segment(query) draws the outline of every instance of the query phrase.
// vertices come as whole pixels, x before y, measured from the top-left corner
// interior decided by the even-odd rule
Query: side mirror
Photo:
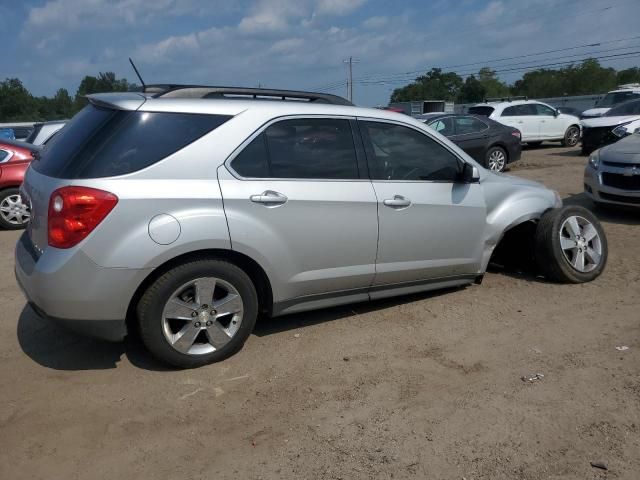
[[[557,108],[554,112],[554,117],[558,117],[561,113]]]
[[[475,183],[479,182],[480,178],[480,174],[478,168],[470,164],[465,162],[462,169],[461,176],[461,181],[465,183]]]

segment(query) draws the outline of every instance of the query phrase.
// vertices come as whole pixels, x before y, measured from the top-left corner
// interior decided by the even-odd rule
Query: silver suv
[[[272,317],[295,312],[479,282],[492,256],[534,257],[540,273],[554,280],[577,283],[592,280],[604,269],[607,256],[606,237],[596,218],[586,208],[563,207],[558,194],[537,183],[486,171],[449,140],[408,116],[381,110],[354,107],[339,97],[301,92],[169,86],[148,88],[147,93],[96,94],[31,164],[21,191],[33,218],[16,246],[16,277],[37,314],[87,334],[111,340],[121,340],[129,329],[137,330],[148,349],[163,362],[182,367],[193,367],[223,359],[238,350],[249,336],[259,314]]]

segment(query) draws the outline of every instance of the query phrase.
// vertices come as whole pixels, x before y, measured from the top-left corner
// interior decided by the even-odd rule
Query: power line
[[[547,67],[569,65],[577,63],[581,63],[587,60],[593,59],[600,60],[604,62],[611,61],[622,58],[634,58],[640,56],[640,51],[635,51],[598,57],[589,57],[568,61],[534,65],[523,67],[504,69],[498,69],[493,71],[496,73],[513,72],[520,71],[533,70]],[[363,85],[373,85],[394,84],[406,82],[406,79],[388,79],[368,80],[356,80],[356,83]],[[475,72],[471,73],[465,73],[451,72],[463,77],[467,77],[475,74]]]

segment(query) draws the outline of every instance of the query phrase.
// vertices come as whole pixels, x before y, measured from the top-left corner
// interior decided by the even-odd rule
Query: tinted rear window
[[[478,106],[476,107],[471,107],[468,109],[468,113],[478,115],[485,116],[489,117],[494,110],[494,108],[493,107],[483,106]]]
[[[140,170],[157,162],[186,146],[219,126],[231,117],[226,116],[159,112],[122,111],[96,107],[90,104],[76,115],[47,145],[38,161],[33,162],[33,169],[45,175],[60,178],[76,179],[81,178],[97,178],[122,175]]]

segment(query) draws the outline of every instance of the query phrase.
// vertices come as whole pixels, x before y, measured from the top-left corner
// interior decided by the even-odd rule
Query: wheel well
[[[514,226],[505,232],[493,252],[489,263],[501,265],[507,267],[524,267],[532,265],[534,258],[535,236],[538,220],[532,219],[523,222]]]
[[[273,296],[270,282],[264,270],[256,261],[245,255],[236,251],[220,249],[208,249],[190,252],[171,259],[153,270],[138,287],[129,304],[127,311],[126,320],[129,331],[137,328],[135,320],[136,316],[135,309],[141,297],[147,289],[155,280],[168,271],[177,266],[192,260],[205,258],[226,260],[234,264],[247,273],[254,284],[258,296],[259,308],[259,312],[270,316],[272,312]]]
[[[504,151],[506,156],[507,162],[508,163],[510,158],[508,149],[504,144],[497,142],[499,143],[495,143],[490,146],[489,149],[495,147],[499,147]]]

